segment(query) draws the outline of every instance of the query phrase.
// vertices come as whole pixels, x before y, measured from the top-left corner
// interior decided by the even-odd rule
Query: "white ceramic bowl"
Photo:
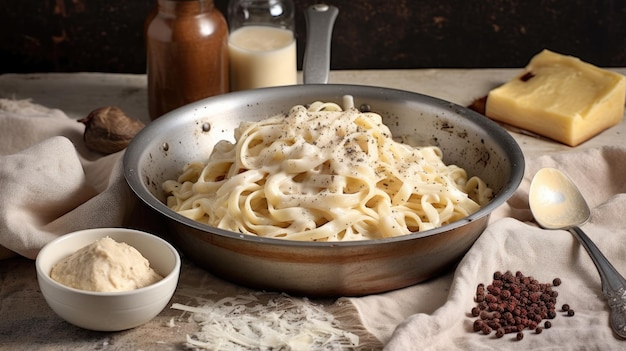
[[[120,228],[98,228],[74,232],[60,237],[49,243],[41,250],[36,259],[36,268],[40,289],[45,299],[54,312],[70,323],[86,329],[100,331],[116,331],[134,328],[151,320],[163,310],[173,295],[178,282],[181,265],[180,256],[172,245],[155,235],[135,230]],[[149,286],[130,291],[120,292],[93,292],[71,288],[57,282],[50,277],[50,271],[56,263],[80,249],[106,236],[134,247],[149,261],[152,268],[165,278]]]

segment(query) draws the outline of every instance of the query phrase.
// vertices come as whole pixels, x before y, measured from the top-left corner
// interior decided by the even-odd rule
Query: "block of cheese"
[[[617,124],[623,119],[626,94],[626,79],[623,75],[586,63],[575,57],[562,55],[548,50],[544,50],[532,58],[523,71],[512,80],[488,93],[485,109],[485,113],[489,118],[527,130],[563,143],[570,146],[575,146],[587,140],[608,128]]]

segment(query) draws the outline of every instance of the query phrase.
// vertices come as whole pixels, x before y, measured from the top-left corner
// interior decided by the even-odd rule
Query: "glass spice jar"
[[[230,32],[229,43],[230,79],[231,91],[243,90],[274,86],[291,85],[297,84],[297,60],[296,39],[294,34],[295,24],[295,7],[292,0],[230,0],[228,7],[228,21]]]
[[[227,93],[229,89],[228,46],[228,27],[223,15],[214,5],[213,0],[158,0],[156,8],[147,18],[145,26],[149,116],[153,120],[180,106],[211,96]]]

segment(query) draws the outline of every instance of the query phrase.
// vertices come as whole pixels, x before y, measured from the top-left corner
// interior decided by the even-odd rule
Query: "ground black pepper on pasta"
[[[545,321],[543,327],[539,324],[546,319],[553,319],[557,316],[556,309],[558,292],[551,288],[561,284],[560,278],[555,278],[552,283],[540,283],[531,276],[526,276],[518,270],[514,275],[510,270],[503,273],[496,271],[493,275],[493,282],[486,286],[482,283],[477,286],[475,298],[476,305],[471,311],[472,316],[477,317],[473,324],[473,331],[488,335],[495,331],[495,337],[500,338],[507,334],[514,333],[516,340],[522,340],[524,329],[534,330],[536,334],[540,334],[545,329],[549,329],[553,324],[549,321]],[[569,305],[564,304],[560,310],[569,313],[570,309]]]

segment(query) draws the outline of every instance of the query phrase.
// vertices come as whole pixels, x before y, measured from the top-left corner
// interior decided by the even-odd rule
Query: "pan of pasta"
[[[428,96],[392,89],[352,85],[308,84],[303,86],[268,88],[227,94],[192,103],[159,118],[144,128],[132,141],[125,153],[125,175],[130,186],[140,199],[166,219],[175,244],[195,263],[231,281],[259,288],[311,295],[363,295],[396,289],[418,283],[444,271],[459,261],[487,225],[490,213],[509,198],[521,182],[524,170],[524,158],[518,145],[510,135],[495,123],[466,108]]]
[[[164,218],[174,244],[193,262],[228,280],[255,288],[314,296],[356,296],[383,292],[416,284],[450,269],[459,261],[487,226],[491,213],[508,200],[521,182],[524,172],[523,154],[514,139],[496,123],[462,106],[418,93],[380,87],[307,82],[307,75],[317,77],[316,66],[305,66],[305,84],[241,91],[203,99],[170,112],[150,123],[132,140],[124,155],[125,178],[139,199]]]

